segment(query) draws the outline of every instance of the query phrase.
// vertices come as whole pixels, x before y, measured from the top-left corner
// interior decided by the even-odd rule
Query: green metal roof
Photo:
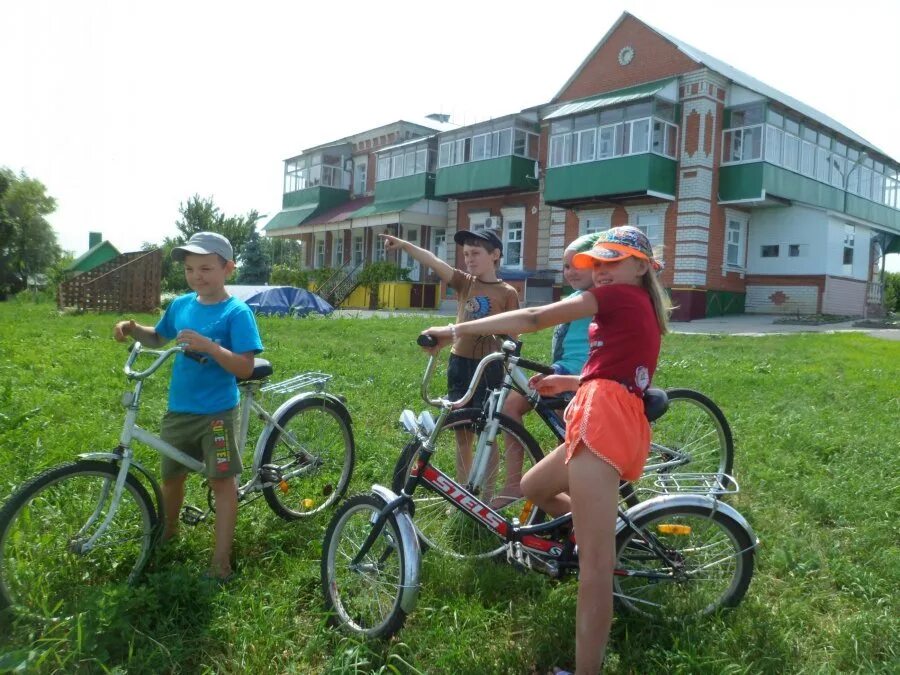
[[[109,241],[104,240],[94,246],[71,263],[66,269],[66,271],[81,272],[86,272],[118,256],[120,253]]]
[[[544,119],[556,119],[596,109],[614,106],[627,102],[652,97],[674,81],[674,77],[667,79],[606,93],[601,96],[565,104],[556,110],[544,117]]]
[[[318,203],[312,203],[297,208],[287,209],[282,211],[275,215],[266,225],[264,229],[268,231],[291,228],[299,226],[302,222],[311,216],[318,207]]]
[[[420,201],[424,197],[415,197],[417,198],[395,200],[378,203],[376,202],[360,209],[351,214],[351,218],[357,218],[375,215],[385,213],[399,212]]]

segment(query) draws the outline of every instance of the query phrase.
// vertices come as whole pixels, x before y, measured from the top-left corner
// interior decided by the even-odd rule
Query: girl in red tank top
[[[581,375],[535,375],[530,382],[543,396],[578,390],[566,411],[566,442],[547,455],[521,479],[522,492],[549,515],[558,516],[571,511],[578,538],[580,568],[576,621],[576,663],[579,672],[598,672],[603,660],[612,616],[612,578],[619,479],[636,479],[642,472],[650,445],[650,429],[643,410],[642,393],[649,387],[658,361],[661,335],[666,333],[670,304],[655,275],[661,268],[645,235],[635,227],[623,226],[602,233],[591,250],[573,256],[574,266],[593,269],[594,288],[576,296],[545,306],[521,309],[456,325],[430,328],[423,332],[438,340],[433,352],[451,343],[453,336],[527,333],[593,315],[589,331],[590,353]]]

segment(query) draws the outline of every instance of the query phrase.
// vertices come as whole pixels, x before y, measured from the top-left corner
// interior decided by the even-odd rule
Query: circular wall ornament
[[[627,45],[620,50],[618,54],[618,61],[620,65],[625,66],[629,64],[633,60],[635,53],[634,48],[629,45]]]

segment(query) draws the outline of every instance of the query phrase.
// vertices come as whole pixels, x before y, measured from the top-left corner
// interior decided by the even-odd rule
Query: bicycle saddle
[[[649,388],[644,393],[643,399],[645,415],[650,423],[659,418],[666,412],[668,405],[668,398],[666,392],[661,389]]]
[[[263,379],[269,376],[273,373],[273,369],[270,363],[266,359],[254,358],[254,368],[252,374],[247,378],[237,378],[239,382],[258,380]]]

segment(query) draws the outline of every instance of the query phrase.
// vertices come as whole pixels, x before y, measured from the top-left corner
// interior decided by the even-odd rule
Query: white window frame
[[[352,243],[353,248],[352,257],[352,263],[354,267],[358,266],[364,263],[365,259],[364,252],[364,236],[361,234],[358,235],[354,235]]]
[[[431,252],[440,259],[445,260],[446,258],[447,244],[447,232],[446,228],[434,228],[432,231]]]
[[[724,277],[727,272],[746,272],[746,250],[749,225],[749,215],[726,208],[724,245],[723,250],[723,263],[722,272]],[[729,250],[731,246],[735,248],[736,263],[729,262]]]
[[[844,233],[843,244],[841,249],[842,253],[842,270],[845,275],[851,276],[853,271],[853,266],[855,254],[855,225],[844,223]],[[850,255],[850,263],[846,262],[848,250]]]
[[[332,238],[333,245],[332,248],[332,267],[337,268],[343,266],[343,257],[344,239],[343,232],[338,232],[333,233]]]
[[[500,209],[503,220],[503,231],[502,236],[503,250],[502,267],[509,269],[523,269],[524,265],[525,233],[525,208],[514,208],[510,209]],[[518,244],[518,254],[515,258],[510,252]]]
[[[325,266],[325,238],[324,235],[321,237],[315,237],[315,245],[314,268],[317,269],[323,269]]]
[[[367,179],[368,157],[366,157],[361,160],[356,160],[354,163],[354,195],[361,195],[365,194],[367,186]]]

